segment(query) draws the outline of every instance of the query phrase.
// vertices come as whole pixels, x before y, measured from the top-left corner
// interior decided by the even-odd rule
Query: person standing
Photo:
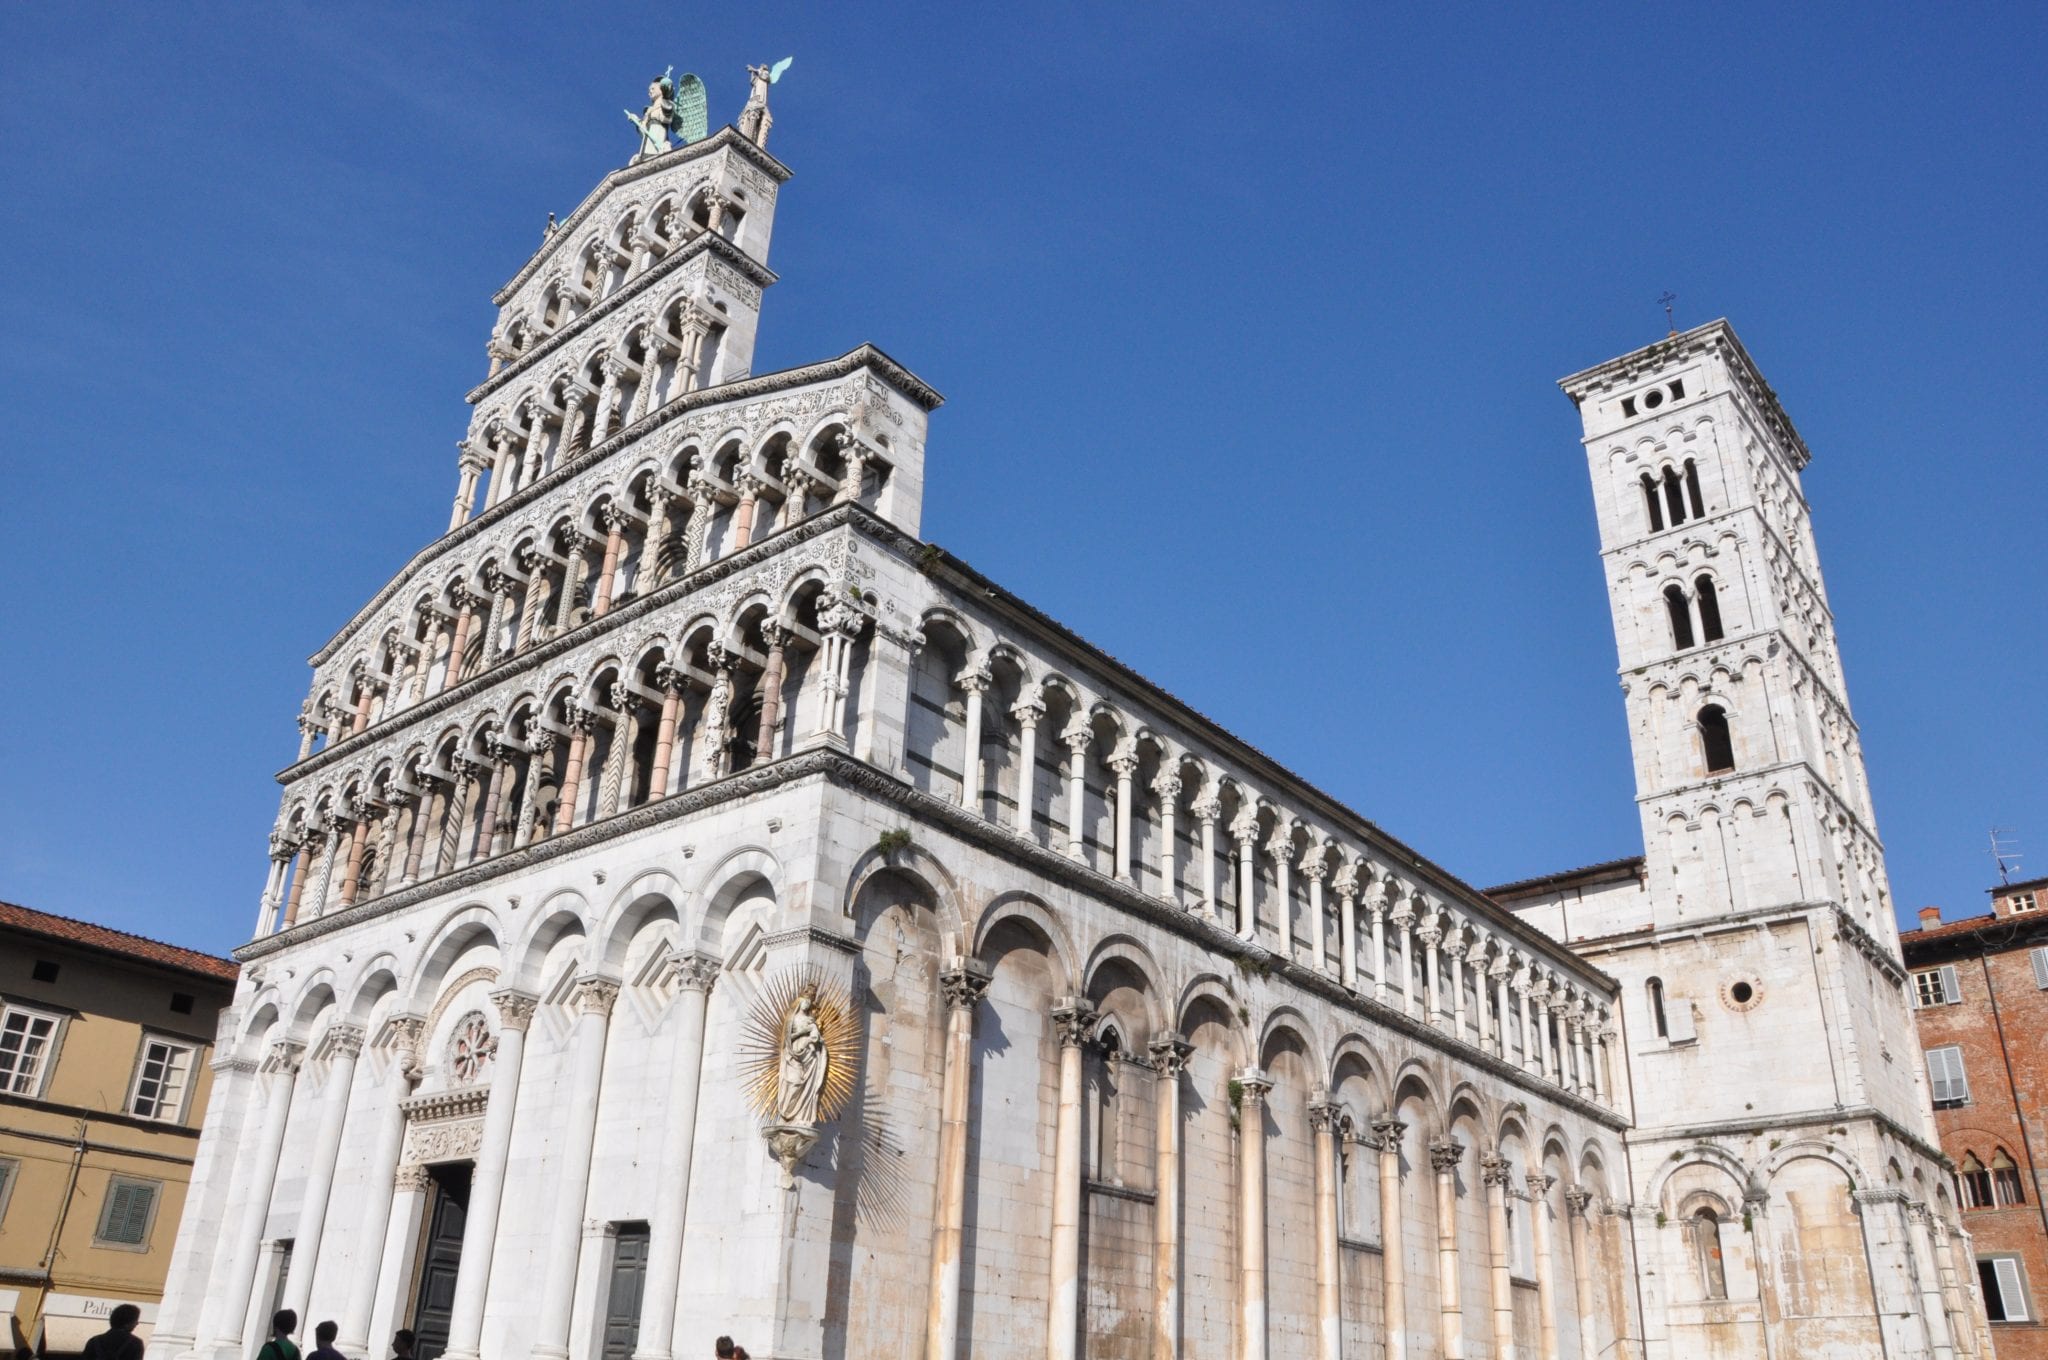
[[[300,1351],[290,1338],[296,1328],[298,1320],[295,1310],[285,1309],[274,1314],[272,1320],[272,1335],[259,1350],[256,1360],[300,1360]]]
[[[415,1356],[416,1336],[411,1329],[399,1329],[394,1335],[392,1342],[392,1360],[414,1360]]]
[[[82,1360],[142,1360],[145,1348],[141,1340],[133,1335],[140,1318],[140,1308],[133,1304],[122,1304],[111,1310],[108,1319],[108,1329],[87,1341],[81,1354]]]
[[[338,1333],[338,1322],[327,1320],[317,1324],[315,1331],[316,1348],[311,1354],[311,1360],[345,1360],[344,1356],[333,1346]]]

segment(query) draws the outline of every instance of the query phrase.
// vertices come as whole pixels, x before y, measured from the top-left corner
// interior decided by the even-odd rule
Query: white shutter
[[[1955,967],[1951,965],[1943,965],[1940,970],[1941,983],[1944,1003],[1951,1005],[1961,1003],[1961,995]]]
[[[2031,1315],[2022,1285],[2019,1263],[2015,1258],[2000,1257],[1993,1260],[2005,1321],[2014,1322],[2031,1320]]]
[[[2048,947],[2036,947],[2030,951],[2032,966],[2037,988],[2048,989]]]
[[[1932,1089],[1932,1099],[1936,1102],[1965,1102],[1968,1098],[1967,1084],[1964,1076],[1960,1048],[1953,1045],[1926,1051],[1928,1073]]]

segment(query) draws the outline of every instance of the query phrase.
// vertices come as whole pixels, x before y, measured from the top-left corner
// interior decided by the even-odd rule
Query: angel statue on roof
[[[673,132],[685,146],[706,136],[706,102],[704,86],[697,75],[686,73],[680,80],[674,79],[671,65],[664,74],[649,84],[647,105],[639,115],[627,109],[625,115],[639,130],[641,143],[635,159],[662,154],[670,149],[669,135]]]
[[[747,70],[751,80],[750,93],[737,121],[737,127],[741,134],[765,150],[767,136],[773,120],[767,104],[769,86],[778,82],[792,63],[793,57],[786,57],[770,66],[749,66]]]

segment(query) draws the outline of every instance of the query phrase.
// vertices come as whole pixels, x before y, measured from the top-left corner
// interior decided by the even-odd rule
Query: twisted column
[[[974,1014],[991,981],[989,972],[976,961],[967,960],[939,975],[947,1017],[940,1104],[941,1119],[933,1242],[928,1293],[926,1360],[953,1360],[958,1353],[968,1136],[969,1132]]]

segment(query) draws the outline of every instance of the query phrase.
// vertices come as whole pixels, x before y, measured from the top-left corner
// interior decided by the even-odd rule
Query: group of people
[[[111,1310],[108,1330],[88,1340],[80,1360],[143,1360],[145,1345],[134,1333],[141,1316],[139,1307],[127,1303]],[[298,1327],[297,1313],[288,1309],[273,1314],[270,1336],[258,1352],[255,1360],[302,1360],[302,1353],[292,1338]],[[319,1323],[314,1330],[316,1347],[305,1360],[348,1360],[333,1346],[338,1334],[338,1324],[330,1320]],[[391,1344],[392,1360],[414,1360],[416,1340],[413,1330],[401,1329],[395,1333]],[[715,1341],[716,1360],[750,1360],[748,1352],[726,1335]]]

